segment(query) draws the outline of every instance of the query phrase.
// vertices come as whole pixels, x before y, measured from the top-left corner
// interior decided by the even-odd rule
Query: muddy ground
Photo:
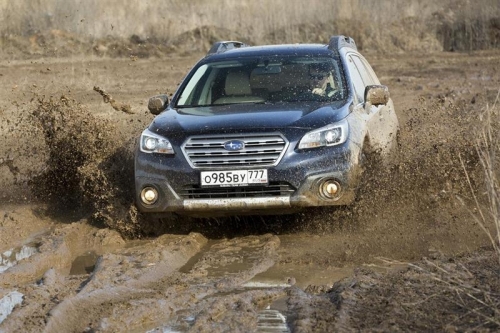
[[[482,203],[484,193],[482,169],[475,150],[485,113],[497,114],[500,83],[500,50],[468,53],[396,54],[388,56],[366,54],[384,84],[388,85],[401,122],[401,141],[395,165],[369,173],[357,203],[349,208],[308,210],[291,216],[264,216],[198,220],[182,219],[171,225],[150,225],[134,211],[131,196],[131,150],[137,137],[153,117],[146,112],[147,98],[158,93],[172,93],[185,73],[203,54],[174,55],[160,59],[75,57],[0,62],[0,300],[0,332],[322,332],[345,331],[496,331],[500,329],[500,264],[485,233],[476,222],[479,211],[473,200],[475,194]],[[466,182],[465,172],[470,176],[471,186]]]

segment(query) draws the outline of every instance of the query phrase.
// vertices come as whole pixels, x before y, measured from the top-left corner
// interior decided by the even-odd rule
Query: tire
[[[141,232],[146,236],[158,236],[167,233],[171,233],[182,234],[190,232],[182,229],[189,228],[190,222],[185,220],[187,218],[182,218],[178,215],[174,213],[169,214],[161,217],[155,214],[142,213],[140,220]]]

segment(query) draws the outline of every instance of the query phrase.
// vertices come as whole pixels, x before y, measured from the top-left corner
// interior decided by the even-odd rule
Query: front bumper
[[[276,213],[285,213],[297,208],[339,205],[347,205],[353,201],[361,170],[358,162],[359,150],[356,146],[350,147],[347,143],[342,147],[327,147],[306,152],[289,151],[278,165],[268,168],[269,186],[240,188],[220,188],[213,191],[206,191],[200,185],[200,170],[192,168],[182,156],[163,156],[138,152],[136,158],[136,175],[135,179],[137,208],[143,212],[159,215],[173,212],[181,214],[200,215],[218,215]],[[158,191],[159,199],[152,205],[146,205],[141,200],[139,191],[148,186],[153,187]],[[340,185],[340,192],[333,198],[327,198],[321,195],[320,188],[325,181],[334,181]],[[272,187],[274,191],[267,191]]]

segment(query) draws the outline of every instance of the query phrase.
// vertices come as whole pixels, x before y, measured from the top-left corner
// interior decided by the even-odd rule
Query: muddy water
[[[70,275],[78,275],[89,274],[93,272],[96,264],[99,257],[96,252],[92,251],[87,251],[87,252],[75,258],[71,264]]]
[[[69,331],[96,328],[102,331],[119,331],[126,326],[130,332],[158,328],[168,332],[168,326],[183,331],[196,327],[204,327],[207,320],[219,320],[221,325],[229,324],[235,320],[240,324],[254,326],[266,322],[259,311],[264,310],[277,298],[285,296],[286,285],[261,285],[257,288],[243,287],[245,283],[259,273],[264,272],[276,262],[279,239],[275,236],[269,235],[244,237],[232,240],[224,240],[208,243],[206,238],[198,234],[183,236],[164,235],[153,240],[121,244],[113,250],[107,250],[94,261],[97,252],[102,252],[103,245],[114,241],[114,234],[104,235],[93,251],[80,254],[72,236],[81,231],[81,225],[72,224],[40,240],[39,250],[30,257],[19,260],[1,274],[0,288],[7,290],[18,289],[7,294],[12,301],[3,307],[10,309],[18,303],[19,297],[13,299],[12,295],[23,292],[26,306],[10,315],[0,328],[15,331],[22,328],[30,330],[22,318],[51,313],[46,331]],[[52,258],[52,262],[65,261],[66,265],[39,271],[31,262],[45,261],[43,256]],[[21,283],[37,276],[38,283],[34,285]],[[236,311],[227,311],[231,309],[247,309],[248,313],[242,316]],[[51,310],[45,307],[46,302],[53,304]],[[123,311],[134,313],[132,317],[124,315]],[[267,310],[267,325],[272,324]],[[197,318],[193,322],[184,318]],[[58,300],[53,299],[56,290]],[[77,314],[84,312],[85,318]]]
[[[96,329],[100,331],[119,331],[125,326],[132,332],[157,331],[172,331],[183,332],[202,329],[215,321],[216,327],[247,327],[259,332],[290,332],[290,319],[295,316],[287,307],[289,289],[299,287],[313,293],[325,291],[337,280],[350,274],[351,268],[337,268],[307,264],[280,262],[280,251],[289,253],[296,245],[291,236],[282,236],[288,244],[282,244],[279,237],[269,234],[209,240],[199,234],[179,235],[166,235],[150,239],[125,241],[115,232],[105,232],[79,221],[39,236],[29,245],[4,252],[6,269],[0,274],[0,288],[6,292],[3,301],[5,313],[10,313],[16,306],[23,305],[6,317],[0,328],[7,332],[16,330],[37,331],[39,327],[28,323],[23,319],[48,315],[47,332]],[[73,311],[85,313],[85,322],[78,316],[72,315]],[[134,315],[128,320],[125,313]],[[79,237],[79,235],[94,235],[90,237]]]

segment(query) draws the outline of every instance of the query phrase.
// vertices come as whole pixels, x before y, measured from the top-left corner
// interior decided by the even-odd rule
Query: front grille
[[[291,195],[295,190],[292,186],[286,183],[270,183],[269,185],[263,186],[251,186],[229,187],[201,187],[198,185],[187,186],[182,189],[179,194],[185,199],[211,199],[234,198],[270,197],[287,196]]]
[[[285,138],[279,134],[273,133],[274,134],[234,135],[204,136],[190,137],[183,146],[183,151],[187,160],[189,161],[193,168],[213,168],[224,169],[238,167],[264,167],[277,165],[284,153],[288,144]],[[224,148],[224,144],[232,140],[237,140],[244,143],[244,148],[237,151],[229,151]]]

